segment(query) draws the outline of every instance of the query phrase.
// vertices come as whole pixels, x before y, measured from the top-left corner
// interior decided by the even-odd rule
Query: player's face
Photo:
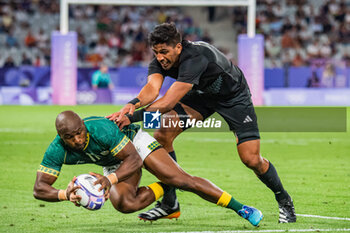
[[[61,139],[63,140],[65,144],[74,150],[81,151],[83,150],[86,144],[86,142],[87,132],[84,124],[82,124],[82,125],[72,130],[68,130],[62,133],[62,135],[60,135]]]
[[[174,65],[177,66],[178,64],[180,54],[182,50],[182,47],[181,42],[174,46],[165,44],[166,43],[161,43],[163,44],[159,44],[152,46],[152,49],[156,58],[161,65],[164,70],[168,70],[174,66]]]

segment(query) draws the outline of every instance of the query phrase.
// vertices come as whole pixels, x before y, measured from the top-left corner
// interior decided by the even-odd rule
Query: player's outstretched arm
[[[125,120],[125,116],[123,116],[119,115],[119,117],[116,121],[120,129],[121,129],[126,125],[130,124],[131,123],[138,122],[143,120],[143,116],[145,111],[155,111],[153,112],[160,111],[161,113],[165,113],[173,109],[174,107],[181,99],[183,97],[191,90],[193,85],[189,83],[180,82],[176,82],[172,84],[172,85],[163,97],[159,99],[149,106],[145,108],[141,109],[137,111],[132,115],[127,115],[128,120]]]
[[[58,179],[56,177],[42,172],[37,172],[37,175],[34,187],[33,194],[35,198],[41,200],[51,202],[56,202],[66,200],[70,197],[69,200],[73,202],[73,203],[77,205],[77,201],[79,201],[81,197],[79,195],[75,195],[75,191],[80,187],[78,186],[74,187],[74,177],[73,179],[68,185],[68,187],[64,190],[61,189],[59,190],[52,187],[53,183]]]
[[[192,89],[193,85],[193,84],[183,82],[175,81],[171,86],[163,97],[159,98],[159,99],[149,106],[148,106],[146,110],[149,111],[155,111],[159,110],[161,113],[165,113],[173,109],[176,104]]]
[[[112,121],[120,121],[125,114],[129,114],[131,115],[134,113],[135,109],[145,106],[151,103],[158,97],[160,89],[163,83],[164,79],[163,75],[159,74],[153,74],[149,76],[148,77],[148,81],[147,83],[142,89],[136,98],[132,100],[127,104],[119,111],[114,113],[107,116],[105,117]]]

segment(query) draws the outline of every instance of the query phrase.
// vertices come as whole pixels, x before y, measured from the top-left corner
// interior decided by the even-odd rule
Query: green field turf
[[[37,168],[47,147],[56,134],[54,124],[55,116],[63,110],[72,109],[83,117],[94,115],[106,115],[118,109],[114,106],[77,106],[73,107],[57,106],[0,106],[0,232],[152,232],[205,231],[248,231],[310,229],[328,229],[330,233],[337,229],[350,228],[350,220],[323,219],[299,216],[296,224],[278,224],[278,208],[271,191],[264,186],[240,161],[236,150],[232,133],[185,133],[176,140],[175,146],[179,164],[186,171],[194,175],[207,178],[245,204],[254,206],[260,209],[264,215],[260,228],[255,228],[231,211],[204,201],[192,193],[178,192],[182,214],[178,221],[172,220],[160,220],[152,224],[138,220],[137,213],[123,214],[116,211],[108,201],[101,210],[95,212],[76,207],[70,202],[52,203],[35,200],[32,193]],[[350,130],[346,133],[262,133],[261,151],[264,156],[273,162],[279,173],[285,187],[293,197],[297,214],[319,215],[331,217],[350,218]],[[92,171],[102,173],[102,169],[94,165],[83,165],[69,166],[65,165],[54,187],[64,188],[73,176]],[[141,184],[146,185],[157,180],[145,170]]]

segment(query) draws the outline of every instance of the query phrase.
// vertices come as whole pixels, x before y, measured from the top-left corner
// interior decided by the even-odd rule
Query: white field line
[[[186,233],[257,233],[255,232],[262,233],[266,233],[285,232],[349,232],[350,230],[350,228],[341,228],[337,229],[294,229],[276,230],[272,230],[274,229],[268,230],[246,230],[228,231],[201,231],[187,232],[183,232]],[[175,232],[178,233],[183,233],[181,232]]]
[[[298,216],[304,217],[317,218],[328,219],[337,220],[341,220],[350,221],[350,218],[334,217],[322,216],[316,215],[300,214],[295,214]]]
[[[337,229],[297,229],[277,230],[273,230],[275,229],[267,230],[247,230],[227,231],[207,231],[189,232],[185,232],[188,233],[215,233],[253,233],[258,232],[265,233],[284,232],[350,232],[350,228],[339,228]],[[350,218],[332,217],[315,215],[301,214],[296,214],[297,216],[306,217],[318,218],[336,220],[341,220],[350,221]]]

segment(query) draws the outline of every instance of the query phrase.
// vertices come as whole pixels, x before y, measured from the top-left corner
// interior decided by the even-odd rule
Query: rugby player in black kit
[[[150,64],[148,70],[148,82],[142,89],[137,97],[124,106],[120,111],[107,116],[110,120],[117,121],[120,127],[138,121],[143,121],[143,111],[154,111],[158,110],[174,121],[191,119],[204,120],[216,112],[223,117],[236,137],[238,153],[242,162],[253,171],[264,184],[273,191],[279,206],[279,222],[283,223],[296,222],[296,217],[293,202],[290,196],[284,188],[275,168],[272,163],[260,155],[260,136],[250,91],[243,73],[238,67],[234,65],[215,47],[205,42],[192,42],[183,40],[175,25],[171,23],[165,23],[155,27],[149,36],[149,43],[154,53],[155,57]],[[162,202],[157,203],[156,207],[139,215],[140,218],[147,220],[155,220],[169,216],[176,212],[180,212],[179,204],[176,197],[175,189],[173,188],[164,195]],[[154,133],[154,137],[162,144],[176,162],[176,156],[173,146],[173,142],[178,135],[186,129],[178,126],[167,128],[161,128]],[[164,96],[156,100],[160,89],[166,76],[176,79]],[[138,111],[134,110],[143,106],[148,106]]]

